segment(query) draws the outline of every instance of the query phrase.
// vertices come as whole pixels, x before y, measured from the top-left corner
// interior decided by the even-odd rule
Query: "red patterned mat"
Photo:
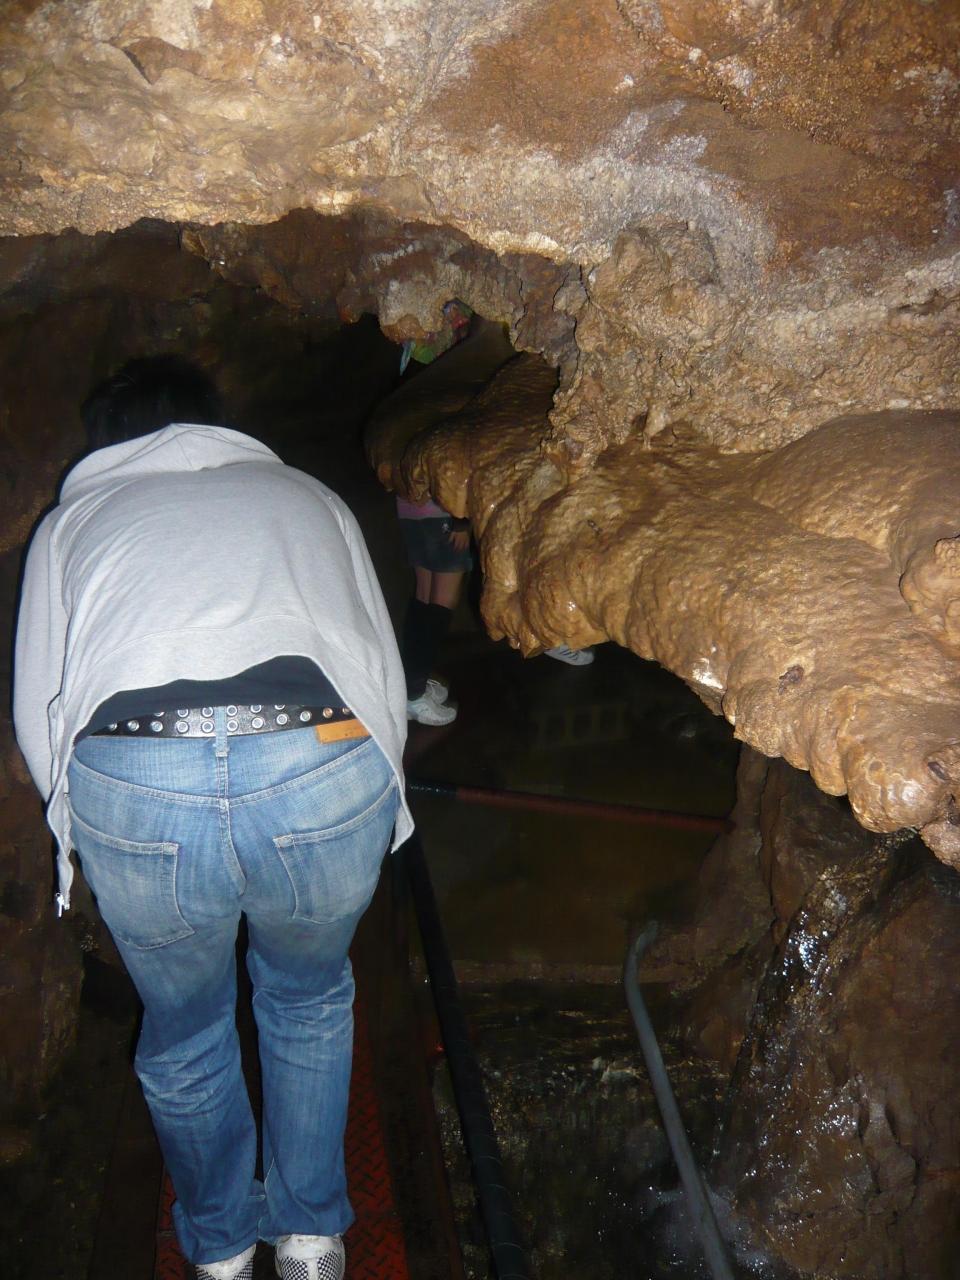
[[[362,1006],[355,1005],[354,1056],[345,1146],[348,1185],[356,1220],[346,1236],[349,1280],[409,1280],[403,1233],[395,1202],[373,1072],[371,1045]],[[186,1280],[186,1266],[176,1240],[172,1222],[173,1189],[168,1176],[164,1175],[159,1207],[154,1280]]]

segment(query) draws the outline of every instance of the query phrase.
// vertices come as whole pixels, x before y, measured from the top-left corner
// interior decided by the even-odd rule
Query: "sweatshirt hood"
[[[225,427],[176,423],[149,434],[97,450],[84,458],[68,473],[61,487],[61,501],[118,480],[163,472],[197,471],[240,463],[272,461],[280,463],[278,456],[264,444],[244,434]]]

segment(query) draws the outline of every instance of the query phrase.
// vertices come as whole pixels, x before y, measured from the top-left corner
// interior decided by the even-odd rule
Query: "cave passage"
[[[652,916],[669,918],[681,912],[712,837],[708,832],[636,826],[609,818],[461,806],[453,799],[423,794],[413,802],[497,1115],[506,1159],[540,1275],[547,1279],[579,1270],[596,1280],[630,1273],[648,1220],[651,1276],[669,1255],[665,1276],[696,1265],[677,1232],[672,1172],[617,984],[629,929]],[[359,519],[398,629],[413,584],[398,535],[393,499],[379,485],[362,452],[361,428],[375,407],[382,417],[400,383],[399,346],[384,338],[374,316],[341,326],[328,304],[299,316],[252,289],[225,282],[181,249],[177,229],[153,223],[115,236],[66,237],[17,248],[28,264],[3,298],[0,367],[16,420],[8,443],[8,483],[43,486],[80,444],[75,406],[90,382],[132,355],[173,349],[201,360],[219,380],[228,406],[228,424],[262,438],[287,462],[318,476],[346,500]],[[577,669],[541,656],[530,660],[486,635],[478,616],[479,569],[475,569],[435,672],[450,684],[460,715],[444,729],[411,724],[406,770],[420,780],[722,816],[733,806],[737,748],[730,729],[668,672],[614,645],[600,646],[593,665]],[[80,945],[84,959],[77,1046],[67,1056],[41,1125],[22,1108],[23,1151],[2,1173],[7,1274],[54,1221],[63,1280],[86,1276],[136,1004],[88,895],[82,891],[53,945]],[[442,1067],[436,1071],[435,1090],[468,1266],[483,1268],[483,1246],[475,1237],[471,1192],[460,1165],[456,1127]],[[704,1140],[717,1088],[707,1072],[687,1067],[678,1080]],[[11,537],[5,559],[8,610],[12,607],[18,543]],[[43,900],[47,872],[35,866],[25,891]],[[673,1233],[667,1250],[650,1225],[664,1218]],[[25,876],[22,868],[4,867],[8,881]]]
[[[636,971],[722,1231],[740,1273],[762,1280],[956,1280],[960,1272],[960,377],[960,7],[955,0],[728,0],[504,0],[500,3],[19,0],[1,14],[0,184],[0,668],[7,677],[24,545],[84,443],[77,407],[89,390],[133,356],[183,353],[217,377],[231,424],[327,482],[357,513],[399,635],[412,593],[392,492],[472,522],[478,562],[434,666],[458,707],[411,725],[406,762],[411,796],[537,1280],[706,1280],[618,980],[631,927],[656,916],[661,929]],[[154,1263],[158,1148],[127,1109],[136,1001],[83,882],[65,919],[56,919],[50,834],[7,715],[0,711],[0,1270],[8,1280],[181,1280]],[[412,1280],[487,1280],[491,1276],[398,858],[365,918],[355,958],[370,1044],[355,1057],[384,1119],[379,1166],[391,1169]],[[618,820],[616,805],[714,817],[723,831]],[[467,343],[436,343],[454,301],[478,318]],[[593,665],[562,666],[545,649],[596,649]],[[256,1280],[272,1272],[269,1248],[259,1250]],[[349,1280],[369,1274],[354,1251]]]

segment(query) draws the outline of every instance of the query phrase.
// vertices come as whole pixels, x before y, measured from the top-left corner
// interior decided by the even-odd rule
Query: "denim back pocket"
[[[171,842],[136,842],[104,834],[84,822],[71,811],[74,842],[79,853],[84,875],[97,899],[100,911],[107,926],[118,941],[140,949],[157,948],[191,935],[195,932],[181,914],[176,895],[178,844]]]
[[[294,919],[332,924],[363,912],[376,887],[380,867],[395,820],[398,802],[395,780],[391,779],[382,794],[364,811],[342,824],[321,830],[274,837],[274,844],[287,872],[295,897]]]

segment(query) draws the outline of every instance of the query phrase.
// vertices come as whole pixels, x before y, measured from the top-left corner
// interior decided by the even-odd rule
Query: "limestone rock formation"
[[[716,1136],[718,1155],[708,1177],[764,1251],[785,1261],[794,1273],[861,1280],[950,1280],[957,1268],[958,1098],[952,1063],[957,1051],[957,995],[950,975],[957,946],[957,878],[936,863],[916,841],[866,835],[838,802],[816,792],[804,775],[746,752],[740,770],[735,830],[712,850],[691,920],[661,939],[643,972],[692,990],[685,1036],[699,1054],[720,1064],[731,1080]]]
[[[374,465],[388,483],[418,497],[430,492],[454,514],[471,516],[480,540],[484,579],[482,607],[488,628],[529,652],[565,641],[579,647],[609,638],[677,673],[752,746],[804,769],[830,794],[848,794],[858,820],[875,832],[914,826],[944,861],[960,866],[960,696],[955,621],[960,599],[955,555],[960,474],[960,415],[941,413],[891,413],[836,419],[779,450],[756,454],[727,455],[691,436],[667,431],[651,443],[639,437],[608,447],[588,466],[571,467],[566,454],[545,444],[546,416],[554,386],[554,371],[532,356],[511,360],[459,414],[410,437],[402,412],[385,404],[367,434]],[[425,392],[433,370],[420,377]]]
[[[465,4],[259,0],[68,0],[57,4],[15,0],[2,19],[0,139],[5,193],[0,229],[11,234],[116,228],[144,216],[198,224],[271,222],[294,208],[374,216],[394,225],[389,248],[371,242],[356,269],[376,294],[376,309],[398,333],[430,328],[442,302],[458,293],[490,319],[510,321],[518,345],[559,359],[562,380],[551,422],[574,454],[684,419],[724,449],[768,447],[844,412],[948,405],[956,400],[957,255],[960,14],[950,0],[890,8],[884,0],[797,0],[759,5],[740,0],[698,6],[683,0],[470,0]],[[489,272],[463,271],[462,246],[491,258],[536,257],[545,264],[540,279],[516,297]],[[549,312],[571,340],[554,352],[540,322]]]

